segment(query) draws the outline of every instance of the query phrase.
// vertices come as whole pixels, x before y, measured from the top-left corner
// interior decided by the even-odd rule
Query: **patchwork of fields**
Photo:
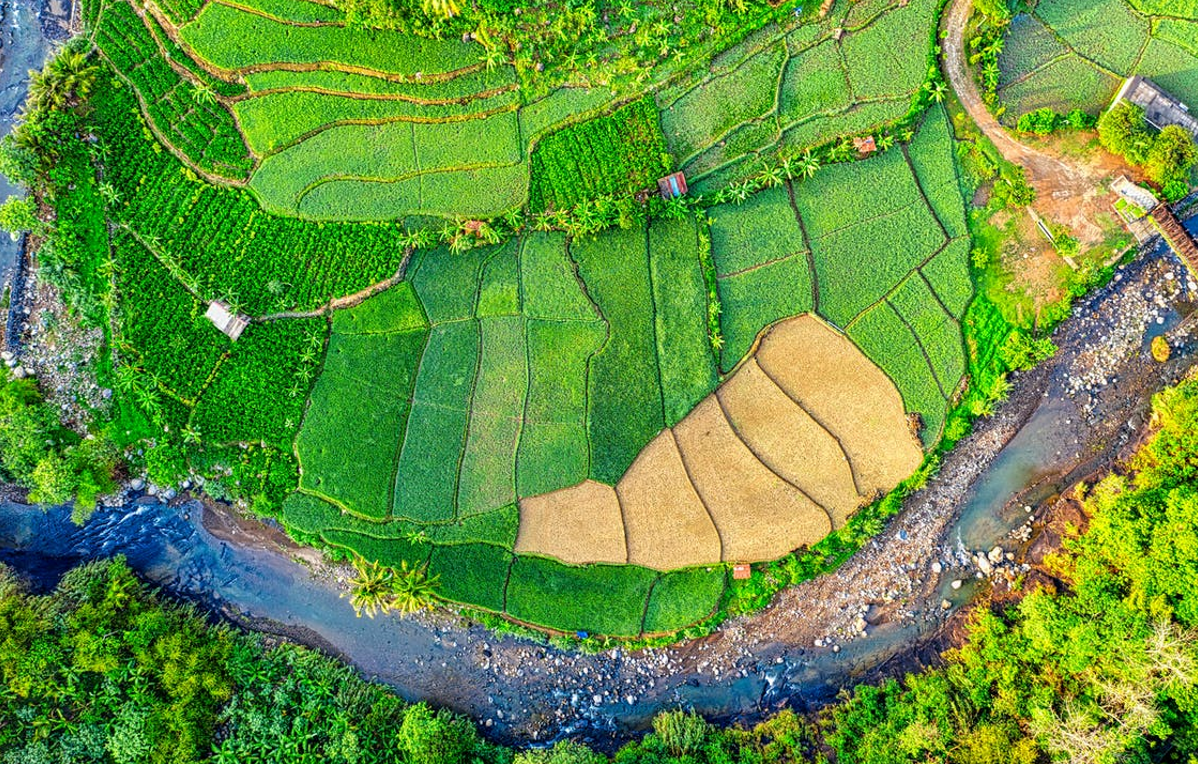
[[[959,319],[972,295],[964,214],[947,115],[935,108],[910,143],[865,161],[830,167],[812,179],[763,191],[744,204],[711,209],[709,237],[692,218],[651,222],[580,239],[543,231],[456,255],[442,249],[420,251],[403,284],[334,315],[329,350],[296,445],[302,469],[301,492],[288,505],[286,523],[329,544],[416,561],[441,559],[440,547],[474,544],[494,569],[511,570],[506,589],[492,576],[451,583],[454,598],[545,626],[565,623],[530,608],[524,575],[543,577],[547,586],[610,586],[615,579],[644,594],[660,572],[690,567],[693,576],[724,576],[717,562],[770,559],[822,538],[862,505],[912,472],[923,457],[906,412],[917,414],[925,444],[938,440],[950,399],[966,367]],[[718,359],[709,344],[702,247],[710,243],[728,343]],[[686,611],[698,619],[710,603],[704,599]],[[887,189],[863,199],[859,188]],[[561,562],[614,564],[571,568]],[[386,553],[387,538],[403,541]]]
[[[616,226],[587,237],[507,223],[498,243],[471,248],[431,247],[404,224],[426,216],[486,218],[513,210],[559,210],[606,193],[624,197],[680,164],[701,191],[756,172],[757,156],[855,135],[905,116],[925,79],[937,0],[839,2],[822,21],[759,30],[691,76],[628,99],[604,90],[561,89],[527,104],[510,65],[484,66],[476,44],[411,38],[349,26],[336,9],[304,0],[176,0],[151,5],[85,3],[85,19],[124,86],[106,85],[96,117],[108,157],[104,178],[115,190],[109,204],[129,389],[153,423],[223,457],[251,443],[263,494],[286,496],[281,520],[298,537],[391,565],[428,565],[446,599],[544,627],[626,636],[672,632],[707,618],[725,595],[728,562],[767,560],[818,541],[911,473],[938,439],[967,363],[960,322],[972,295],[965,214],[947,112],[937,107],[871,159],[830,164],[806,179],[782,180],[737,203],[646,216],[639,206]],[[202,317],[207,302],[216,298],[255,318],[241,339],[232,344]]]
[[[188,3],[140,6],[137,0],[96,0],[87,4],[98,46],[137,89],[159,137],[210,177],[248,183],[265,209],[317,220],[373,220],[423,216],[488,218],[546,201],[543,190],[529,188],[536,144],[559,129],[613,108],[623,99],[602,88],[561,88],[535,100],[525,100],[511,65],[483,65],[477,44],[424,39],[348,26],[336,9],[307,0],[291,3],[214,0],[198,8]],[[703,192],[757,171],[758,158],[867,131],[904,116],[929,73],[927,54],[939,0],[912,0],[907,4],[867,0],[838,4],[824,20],[761,30],[678,81],[671,67],[647,76],[666,136],[665,149]],[[651,185],[650,175],[670,168],[650,165],[598,190],[604,192]],[[595,150],[620,153],[620,146],[600,142]],[[634,155],[640,134],[627,136]]]
[[[911,0],[905,4],[884,0],[862,0],[856,3],[838,4],[824,20],[788,31],[764,29],[713,59],[709,67],[662,89],[657,95],[664,130],[671,151],[698,191],[713,189],[755,170],[761,158],[781,148],[797,149],[869,131],[905,116],[933,66],[928,54],[940,0]]]
[[[1198,10],[1187,0],[1038,0],[1032,14],[1017,17],[1010,28],[999,63],[1001,72],[998,93],[1002,104],[1008,108],[1002,120],[1013,125],[1020,115],[1045,106],[1063,113],[1078,107],[1094,115],[1109,104],[1125,77],[1137,74],[1147,77],[1189,104],[1198,103]]]

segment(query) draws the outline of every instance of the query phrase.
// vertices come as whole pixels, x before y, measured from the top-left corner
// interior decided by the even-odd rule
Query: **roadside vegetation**
[[[486,742],[467,719],[404,701],[331,659],[289,644],[275,646],[207,621],[190,608],[165,601],[138,581],[122,561],[91,563],[68,573],[52,594],[31,596],[6,569],[0,575],[0,618],[6,626],[0,649],[0,752],[10,761],[295,761],[304,756],[332,762],[405,762],[409,764],[728,764],[792,764],[833,760],[846,764],[913,764],[917,762],[1186,761],[1198,751],[1194,690],[1198,683],[1196,536],[1198,492],[1192,473],[1198,456],[1198,383],[1190,380],[1157,396],[1153,416],[1154,432],[1122,471],[1080,491],[1087,524],[1022,585],[1025,596],[1011,604],[978,607],[969,624],[967,638],[942,667],[853,691],[815,717],[802,718],[787,710],[752,729],[716,727],[679,709],[655,717],[652,731],[608,757],[568,740],[548,749],[518,751]]]

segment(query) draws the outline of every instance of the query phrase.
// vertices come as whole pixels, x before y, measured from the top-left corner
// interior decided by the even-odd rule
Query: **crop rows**
[[[544,137],[537,144],[531,158],[532,186],[530,192],[530,205],[535,212],[550,208],[567,209],[583,201],[607,194],[625,194],[653,186],[656,179],[669,172],[669,157],[653,100],[645,98],[621,107],[612,113],[559,130]]]
[[[145,100],[150,117],[171,143],[202,169],[227,178],[244,178],[252,168],[253,161],[230,114],[219,104],[202,102],[194,87],[173,70],[162,56],[149,30],[128,3],[116,2],[104,9],[96,36],[97,43],[115,66],[129,78]]]
[[[110,155],[105,178],[117,191],[118,201],[109,206],[109,214],[128,225],[180,263],[205,299],[235,299],[251,315],[294,309],[312,309],[335,297],[354,293],[393,275],[405,255],[398,225],[335,223],[319,225],[263,212],[254,198],[246,191],[210,186],[193,179],[175,158],[159,150],[145,131],[130,91],[105,82],[95,100],[97,130]]]

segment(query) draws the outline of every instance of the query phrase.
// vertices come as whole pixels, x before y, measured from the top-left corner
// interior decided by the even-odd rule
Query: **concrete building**
[[[1113,105],[1125,100],[1143,108],[1147,121],[1158,130],[1170,125],[1178,125],[1187,130],[1198,140],[1198,119],[1191,113],[1187,105],[1149,81],[1139,76],[1133,76],[1125,82],[1115,99]]]

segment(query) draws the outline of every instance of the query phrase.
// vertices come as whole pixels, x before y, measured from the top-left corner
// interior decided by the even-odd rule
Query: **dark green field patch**
[[[645,614],[644,629],[645,633],[663,633],[677,631],[700,621],[715,612],[725,588],[727,572],[723,565],[710,568],[696,568],[666,573],[656,582],[650,595]]]
[[[509,549],[514,547],[518,531],[519,519],[519,509],[514,503],[506,507],[475,515],[465,517],[455,523],[427,526],[425,531],[437,545],[447,545],[478,542],[496,545]]]
[[[437,546],[432,549],[428,570],[429,575],[438,577],[436,592],[439,597],[449,601],[503,613],[507,575],[513,555],[510,551],[488,544],[461,544],[449,546]]]
[[[288,450],[304,415],[304,405],[316,371],[317,361],[327,327],[324,318],[283,320],[251,325],[233,347],[214,379],[197,401],[191,424],[209,443],[268,442]]]
[[[522,555],[516,558],[508,583],[507,612],[513,617],[526,622],[553,629],[629,637],[638,635],[650,586],[658,576],[657,572],[642,567],[601,565],[574,567],[544,558]]]
[[[483,267],[493,252],[494,248],[476,248],[457,255],[444,247],[429,251],[424,251],[411,278],[430,321],[435,324],[447,321],[465,319],[474,316],[478,290]]]
[[[612,485],[622,476],[640,451],[664,426],[662,395],[657,365],[652,292],[650,281],[644,229],[610,231],[601,237],[573,241],[573,253],[590,294],[608,324],[608,341],[591,360],[588,397],[591,452],[591,477]]]
[[[386,567],[399,569],[406,563],[409,568],[422,566],[428,561],[431,547],[428,543],[415,543],[406,539],[384,539],[350,531],[328,529],[320,534],[328,544],[356,553],[366,560],[378,563]]]
[[[670,161],[664,137],[658,122],[658,112],[651,98],[643,98],[602,116],[551,133],[538,141],[531,158],[530,206],[537,212],[550,208],[567,209],[587,200],[606,194],[620,195],[652,187],[656,179],[670,172]]]
[[[672,426],[682,419],[717,384],[717,369],[707,332],[707,295],[698,248],[699,242],[694,220],[689,217],[684,220],[653,220],[649,227],[649,256],[654,296],[656,340],[665,405],[666,425]]]
[[[361,516],[382,518],[389,515],[399,439],[403,438],[411,393],[427,335],[425,331],[377,335],[332,335],[327,353],[324,370],[313,389],[308,412],[295,446],[303,468],[301,486],[335,500]]]

